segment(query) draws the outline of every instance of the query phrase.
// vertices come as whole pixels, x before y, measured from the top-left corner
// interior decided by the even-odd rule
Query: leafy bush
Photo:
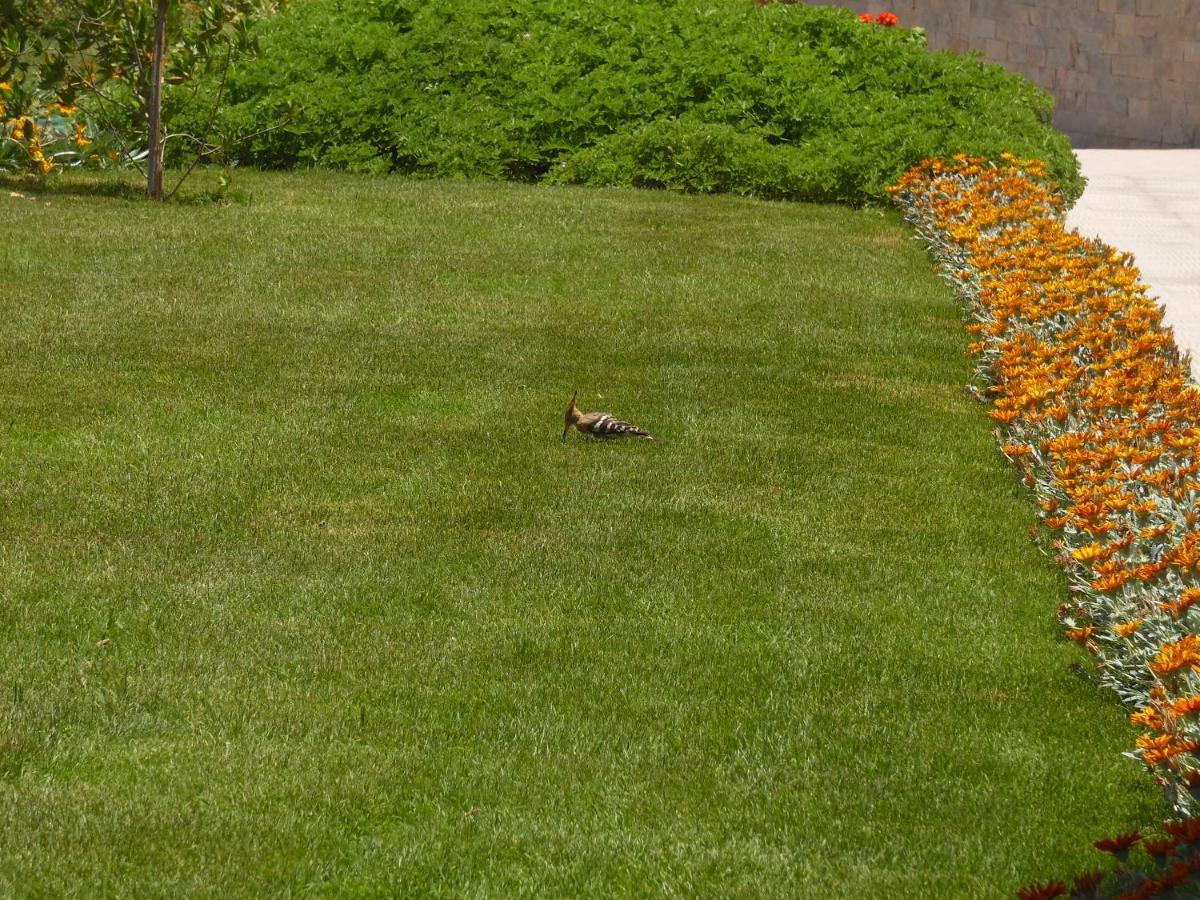
[[[1067,139],[1049,126],[1052,99],[1023,78],[972,56],[927,52],[917,32],[866,25],[848,10],[725,0],[308,0],[290,5],[259,27],[259,58],[240,62],[230,76],[226,130],[249,134],[288,117],[289,125],[255,137],[241,154],[244,161],[274,167],[316,164],[361,171],[610,184],[646,184],[691,191],[733,191],[762,196],[859,202],[883,199],[883,188],[921,158],[964,152],[993,157],[1004,151],[1043,158],[1068,197],[1077,196],[1083,185]]]
[[[547,174],[548,180],[564,183],[583,183],[665,188],[697,193],[726,192],[747,192],[770,198],[795,196],[803,182],[800,154],[790,147],[774,147],[729,125],[693,121],[668,120],[648,123],[631,132],[619,132],[601,139],[596,145],[571,154]]]

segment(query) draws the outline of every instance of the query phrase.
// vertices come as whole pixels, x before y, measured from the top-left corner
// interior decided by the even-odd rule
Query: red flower
[[[1129,849],[1141,839],[1141,835],[1137,830],[1119,835],[1115,838],[1096,841],[1093,845],[1099,850],[1120,856],[1128,853]]]
[[[1191,818],[1178,823],[1174,822],[1164,823],[1163,829],[1173,838],[1177,844],[1191,844],[1200,842],[1200,818]]]
[[[1018,900],[1049,900],[1066,895],[1068,891],[1067,887],[1062,881],[1052,881],[1045,884],[1032,884],[1021,888],[1018,892]]]
[[[1073,882],[1074,890],[1077,895],[1081,895],[1094,890],[1102,884],[1106,876],[1102,870],[1093,870],[1084,873],[1076,877]]]
[[[893,27],[897,25],[899,21],[898,17],[893,12],[882,12],[876,18],[877,25],[878,24],[885,27]]]
[[[860,20],[866,23],[872,23],[874,20],[872,16],[868,13],[863,13],[858,16]]]
[[[1175,842],[1170,840],[1147,840],[1142,844],[1147,853],[1158,861],[1160,866],[1165,858],[1173,853],[1175,848]]]

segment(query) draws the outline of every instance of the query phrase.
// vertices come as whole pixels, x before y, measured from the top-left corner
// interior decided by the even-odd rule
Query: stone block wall
[[[1200,147],[1200,0],[882,0],[878,2],[811,0],[812,5],[843,6],[861,12],[891,11],[899,16],[901,25],[924,27],[931,49],[978,50],[988,59],[1024,74],[1057,98],[1055,124],[1080,147]]]

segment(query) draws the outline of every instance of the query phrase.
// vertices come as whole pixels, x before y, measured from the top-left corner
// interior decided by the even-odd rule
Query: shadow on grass
[[[112,173],[89,175],[72,173],[68,175],[54,175],[44,178],[23,174],[19,175],[9,174],[0,175],[0,190],[35,197],[88,197],[150,202],[146,196],[144,181],[128,174]],[[215,189],[184,189],[169,200],[170,204],[189,205],[226,205],[249,202],[250,195],[235,188]]]
[[[68,179],[52,177],[42,179],[29,175],[0,175],[0,189],[35,196],[69,196],[108,197],[131,200],[144,199],[146,191],[132,180],[109,176],[83,177],[74,176]]]

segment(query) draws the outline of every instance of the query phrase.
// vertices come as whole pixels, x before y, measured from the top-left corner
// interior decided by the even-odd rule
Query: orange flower
[[[1128,622],[1123,623],[1113,628],[1114,632],[1123,637],[1127,637],[1138,630],[1138,628],[1142,625],[1144,620],[1140,619],[1136,619]]]
[[[1192,715],[1200,711],[1200,696],[1194,695],[1178,698],[1170,707],[1171,711],[1174,715],[1181,716]]]
[[[1132,573],[1125,570],[1106,575],[1093,581],[1092,585],[1097,591],[1106,592],[1116,590],[1124,586],[1130,578]],[[1092,529],[1094,533],[1096,529]]]
[[[1134,576],[1143,581],[1148,581],[1156,577],[1164,571],[1169,565],[1164,562],[1149,563],[1136,567],[1133,571]]]
[[[1177,618],[1181,616],[1193,605],[1200,600],[1200,588],[1188,588],[1182,592],[1178,600],[1173,602],[1164,602],[1161,607],[1170,614]]]
[[[993,409],[988,413],[993,419],[1004,424],[1008,424],[1015,420],[1019,415],[1019,411],[1015,410],[1009,410]]]
[[[1142,751],[1142,758],[1145,763],[1150,766],[1158,765],[1184,753],[1191,753],[1200,748],[1200,741],[1178,739],[1168,733],[1157,737],[1146,734],[1139,737],[1136,742],[1137,747]]]
[[[1165,721],[1160,711],[1153,706],[1149,706],[1137,711],[1129,716],[1130,721],[1134,724],[1141,725],[1154,730],[1161,730],[1165,725]]]
[[[1151,670],[1159,676],[1166,675],[1184,668],[1196,669],[1200,664],[1200,639],[1194,634],[1189,634],[1179,641],[1163,645],[1155,658],[1149,665]]]

